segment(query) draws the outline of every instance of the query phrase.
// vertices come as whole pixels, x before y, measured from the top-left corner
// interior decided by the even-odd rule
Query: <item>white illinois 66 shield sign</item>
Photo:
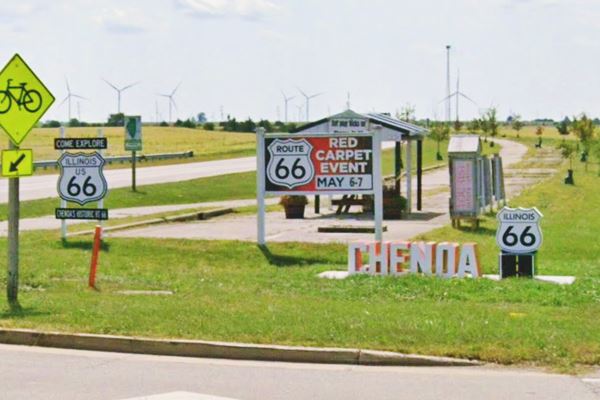
[[[542,243],[542,233],[540,227],[540,221],[543,216],[536,208],[511,208],[505,207],[496,215],[499,222],[496,238],[497,243],[503,252],[510,254],[523,254],[532,253],[538,250]]]
[[[308,183],[314,178],[314,168],[311,159],[311,154],[313,147],[306,139],[275,139],[269,145],[267,149],[270,157],[266,172],[269,182],[291,189]]]
[[[62,199],[83,205],[87,203],[100,200],[106,195],[107,189],[107,183],[103,174],[103,168],[105,161],[98,152],[88,154],[84,153],[65,153],[59,158],[58,162],[61,170],[61,174],[58,183],[58,190],[59,194]]]

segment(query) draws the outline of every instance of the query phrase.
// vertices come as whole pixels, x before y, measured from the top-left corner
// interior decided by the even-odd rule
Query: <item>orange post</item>
[[[89,287],[95,288],[96,275],[97,269],[98,257],[100,249],[102,232],[102,227],[98,224],[95,229],[94,241],[93,248],[91,263],[90,267],[89,282]]]

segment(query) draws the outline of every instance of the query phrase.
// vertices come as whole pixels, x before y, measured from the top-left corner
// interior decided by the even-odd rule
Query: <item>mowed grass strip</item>
[[[514,206],[538,206],[543,213],[544,244],[539,255],[539,274],[575,275],[578,281],[573,286],[560,286],[528,280],[511,279],[501,282],[465,279],[446,280],[423,277],[388,278],[360,276],[341,281],[323,280],[315,276],[321,271],[346,268],[346,246],[330,244],[326,245],[296,243],[270,244],[268,253],[263,253],[255,244],[245,242],[136,239],[109,239],[100,257],[99,292],[86,289],[86,276],[90,259],[91,239],[70,240],[63,246],[56,234],[34,232],[21,235],[21,312],[10,312],[4,298],[0,299],[0,326],[67,331],[300,345],[369,348],[414,353],[475,358],[500,363],[530,363],[570,372],[577,371],[581,365],[600,365],[600,244],[597,239],[597,223],[600,219],[600,197],[597,174],[577,170],[575,188],[562,184],[560,175],[535,186],[510,203]],[[495,244],[495,222],[488,216],[478,232],[439,229],[423,238],[429,240],[475,241],[479,242],[485,273],[496,273],[498,249]],[[124,296],[117,291],[132,290],[173,290],[173,296]],[[5,260],[0,259],[0,268],[5,268]]]

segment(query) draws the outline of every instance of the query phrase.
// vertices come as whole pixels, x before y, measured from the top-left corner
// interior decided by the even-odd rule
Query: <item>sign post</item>
[[[264,171],[265,167],[265,153],[264,149],[265,139],[265,128],[257,128],[257,173],[256,177],[257,183],[257,205],[258,209],[257,214],[257,241],[258,245],[263,246],[265,245],[265,218],[266,214],[265,205],[265,175]]]
[[[136,152],[142,150],[142,143],[141,120],[141,116],[127,116],[124,121],[125,129],[125,138],[124,142],[125,150],[132,152],[132,191],[136,192],[136,160],[137,162]]]
[[[41,81],[19,55],[15,54],[0,72],[0,96],[3,100],[0,104],[0,125],[10,139],[9,150],[3,158],[3,173],[6,167],[5,176],[9,176],[8,233],[8,257],[7,298],[10,306],[18,306],[19,247],[19,218],[20,214],[19,193],[19,176],[26,175],[33,172],[33,155],[28,151],[18,149],[20,145],[31,130],[48,109],[54,101],[54,97]]]

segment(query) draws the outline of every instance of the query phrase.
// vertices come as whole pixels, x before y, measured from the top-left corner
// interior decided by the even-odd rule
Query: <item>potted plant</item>
[[[407,205],[407,198],[397,195],[393,187],[383,187],[383,219],[401,219],[403,213],[406,209]]]
[[[306,196],[300,195],[285,195],[281,197],[279,203],[283,206],[285,211],[286,219],[303,219],[304,217],[305,206],[308,204],[308,200]]]

